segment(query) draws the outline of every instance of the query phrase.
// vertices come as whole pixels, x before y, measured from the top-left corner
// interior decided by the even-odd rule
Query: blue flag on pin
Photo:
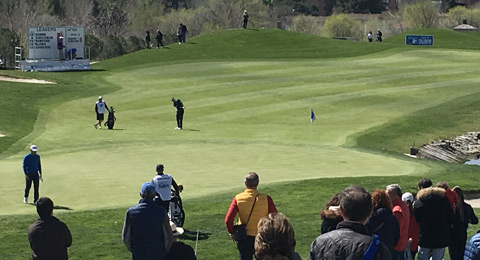
[[[311,122],[313,122],[316,118],[312,107],[311,109],[310,118]]]

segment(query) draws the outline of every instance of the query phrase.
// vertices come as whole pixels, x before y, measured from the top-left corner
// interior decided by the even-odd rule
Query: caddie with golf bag
[[[157,174],[152,181],[154,183],[157,194],[154,200],[156,203],[166,209],[169,214],[172,221],[178,226],[183,226],[185,215],[183,210],[180,196],[180,192],[183,191],[183,186],[177,184],[171,175],[164,173],[164,167],[162,164],[158,164],[156,168]]]

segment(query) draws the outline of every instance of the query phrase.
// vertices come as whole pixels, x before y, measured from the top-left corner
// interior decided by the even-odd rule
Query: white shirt
[[[101,102],[99,101],[96,102],[97,110],[99,114],[103,114],[107,111],[105,109],[106,105],[105,107],[106,102],[102,100]]]
[[[164,175],[156,175],[153,179],[153,183],[154,181],[156,191],[159,195],[162,200],[165,201],[170,201],[171,199],[171,189],[172,179],[171,175],[167,174],[162,174]]]

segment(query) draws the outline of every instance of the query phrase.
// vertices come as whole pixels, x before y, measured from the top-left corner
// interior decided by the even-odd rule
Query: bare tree
[[[92,18],[92,14],[93,0],[84,0],[80,1],[76,0],[64,0],[65,2],[64,6],[65,18],[64,24],[72,26],[78,26],[87,27]]]
[[[124,34],[129,24],[130,20],[128,14],[130,3],[129,1],[115,1],[113,2],[104,2],[98,5],[98,9],[93,11],[92,16],[93,16],[90,27],[96,36],[105,37],[109,35],[119,36]]]

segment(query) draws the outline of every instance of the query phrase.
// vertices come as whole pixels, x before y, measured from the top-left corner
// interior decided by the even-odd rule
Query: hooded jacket
[[[327,209],[324,209],[321,214],[322,218],[321,229],[321,234],[323,234],[331,231],[336,229],[338,223],[339,223],[344,220],[340,213],[339,206],[331,206]]]
[[[417,199],[414,204],[414,212],[415,218],[419,224],[419,245],[424,248],[442,248],[448,246],[450,241],[450,230],[454,220],[454,215],[449,201],[445,195],[445,191],[443,188],[429,187],[430,188],[421,189],[417,195]]]

